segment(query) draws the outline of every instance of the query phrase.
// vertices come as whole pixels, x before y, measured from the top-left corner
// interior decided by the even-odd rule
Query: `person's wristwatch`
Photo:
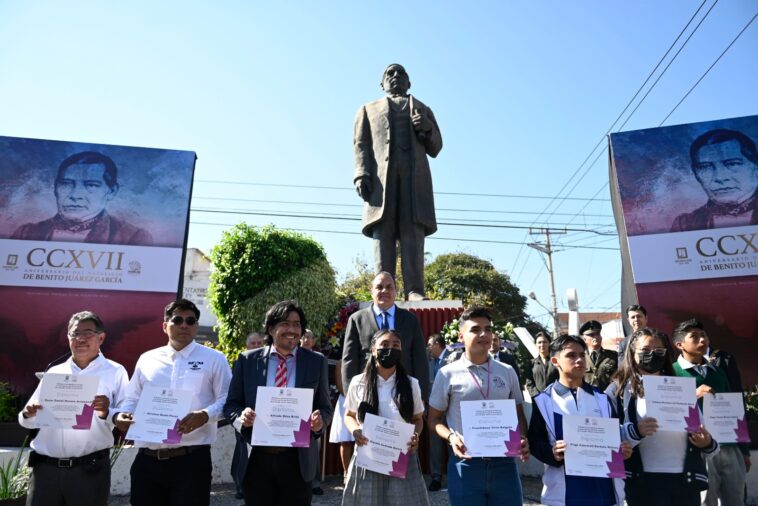
[[[357,434],[361,434],[362,432],[363,431],[359,428],[357,429],[355,429],[352,433],[353,438],[357,440]]]

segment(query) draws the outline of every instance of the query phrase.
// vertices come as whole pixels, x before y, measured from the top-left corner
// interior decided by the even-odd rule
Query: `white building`
[[[215,343],[218,339],[217,335],[212,329],[217,323],[217,319],[210,309],[207,297],[208,288],[210,283],[211,263],[210,258],[197,248],[187,248],[184,265],[183,292],[183,297],[195,303],[201,312],[199,324],[200,328],[196,340],[202,342],[207,340]]]

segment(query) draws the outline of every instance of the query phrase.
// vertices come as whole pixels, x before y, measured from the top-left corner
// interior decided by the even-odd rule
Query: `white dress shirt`
[[[402,417],[393,397],[395,392],[396,373],[393,373],[386,381],[379,375],[377,375],[378,411],[378,416],[394,420],[406,422]],[[345,404],[346,411],[358,412],[358,408],[363,400],[366,388],[365,375],[362,373],[353,378],[350,384]],[[424,406],[421,397],[421,393],[417,378],[410,377],[414,407],[413,412],[414,415],[423,414]]]
[[[144,353],[139,358],[126,392],[126,397],[119,411],[133,414],[145,384],[173,389],[190,390],[193,394],[189,411],[204,410],[210,418],[207,423],[188,434],[183,434],[179,445],[172,445],[135,441],[135,446],[155,449],[185,446],[211,444],[216,440],[216,421],[222,417],[222,409],[225,403],[231,378],[231,371],[226,358],[222,353],[205,346],[193,342],[177,352],[170,344]]]
[[[106,358],[100,353],[87,367],[81,369],[70,359],[49,369],[46,373],[96,376],[100,378],[96,395],[105,395],[110,401],[110,413],[103,421],[95,412],[90,430],[41,428],[37,436],[30,445],[33,450],[40,454],[56,458],[72,458],[87,455],[113,446],[113,438],[112,431],[114,427],[110,418],[124,398],[128,380],[127,372],[123,366]],[[30,429],[35,428],[35,417],[24,418],[21,411],[17,417],[21,426]],[[39,402],[40,387],[39,384],[28,402]]]
[[[388,321],[388,329],[395,329],[395,316],[396,306],[394,305],[389,308],[385,311],[381,310],[377,305],[372,304],[372,310],[373,310],[378,327],[381,331],[384,315],[383,317],[383,313],[386,312]]]

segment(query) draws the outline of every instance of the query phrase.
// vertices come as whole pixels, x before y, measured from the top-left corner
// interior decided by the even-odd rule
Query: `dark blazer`
[[[596,362],[592,362],[589,348],[586,353],[586,359],[587,369],[584,376],[584,380],[591,385],[603,391],[609,386],[612,375],[616,372],[618,365],[618,353],[604,348],[600,348]]]
[[[684,213],[677,216],[672,223],[671,232],[689,231],[694,230],[710,229],[714,228],[713,221],[713,216],[716,214],[714,210],[718,205],[709,200],[706,204],[689,213]],[[758,190],[753,195],[753,207],[750,222],[745,224],[755,225],[758,224]]]
[[[266,385],[270,345],[265,347],[243,352],[235,363],[226,403],[223,410],[226,417],[233,423],[246,407],[255,408],[256,403],[257,387]],[[330,424],[333,414],[333,409],[330,401],[328,385],[328,365],[323,355],[299,348],[296,355],[295,388],[309,388],[314,390],[313,410],[320,410],[324,429]],[[315,440],[321,435],[312,433],[310,448],[297,448],[301,475],[304,481],[309,482],[315,478],[319,460],[319,446]],[[249,444],[253,428],[242,428],[241,433],[248,445],[248,454],[250,449]],[[237,475],[244,478],[248,462],[240,463]]]
[[[96,218],[94,223],[84,240],[85,243],[120,244],[133,245],[153,245],[153,240],[151,234],[143,229],[109,215],[105,210]],[[57,215],[49,219],[35,223],[28,223],[21,226],[13,233],[11,239],[49,241],[62,218]]]
[[[531,370],[527,371],[526,387],[531,397],[533,398],[550,384],[559,378],[559,372],[552,364],[549,357],[545,365],[539,356],[534,358]]]
[[[407,373],[418,380],[423,400],[427,402],[430,389],[429,380],[429,366],[426,348],[426,343],[418,319],[409,311],[396,307],[394,320],[395,328],[401,337],[402,347],[402,353],[401,362]],[[379,329],[371,305],[352,314],[347,323],[344,341],[341,372],[346,391],[352,378],[363,371],[370,353],[370,342],[372,337]]]

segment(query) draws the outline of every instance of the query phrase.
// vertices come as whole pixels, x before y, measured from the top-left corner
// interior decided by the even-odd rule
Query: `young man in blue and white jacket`
[[[624,502],[624,487],[623,480],[616,478],[569,476],[564,472],[564,454],[566,443],[563,438],[563,415],[576,415],[611,418],[616,417],[614,406],[604,393],[583,380],[586,369],[586,343],[578,336],[562,335],[551,343],[551,362],[559,372],[559,379],[550,385],[533,399],[533,407],[528,438],[533,455],[545,465],[541,503],[550,506],[561,506],[569,504],[575,506],[622,506]],[[626,459],[631,455],[631,446],[623,441],[621,450]],[[622,441],[629,440],[629,426],[620,427]]]

